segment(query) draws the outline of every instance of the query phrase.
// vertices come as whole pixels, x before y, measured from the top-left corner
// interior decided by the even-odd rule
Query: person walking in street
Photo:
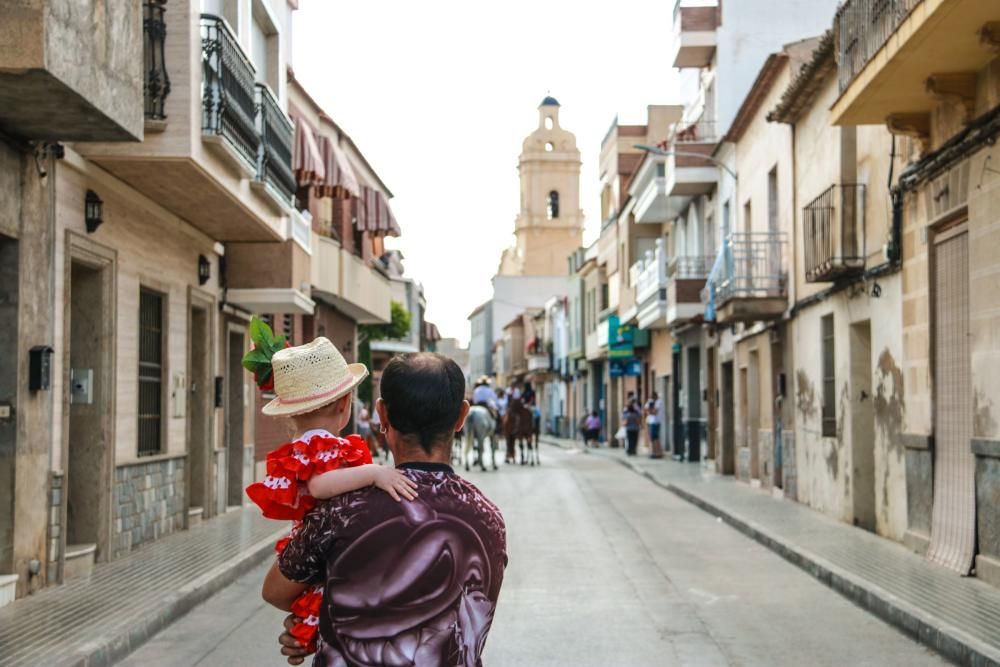
[[[413,353],[395,357],[384,367],[376,406],[398,469],[417,486],[418,499],[399,503],[369,487],[332,498],[311,510],[267,575],[262,593],[266,602],[288,612],[299,594],[317,584],[323,588],[324,610],[318,619],[319,637],[313,667],[341,667],[350,665],[481,666],[481,656],[494,614],[508,560],[504,519],[499,510],[478,488],[456,475],[449,463],[454,432],[462,427],[470,406],[464,399],[465,379],[459,366],[446,357],[432,353]],[[282,654],[293,664],[301,664],[309,652],[288,628],[298,622],[294,615],[285,619],[286,631],[279,636]]]
[[[602,424],[597,410],[591,412],[585,420],[583,428],[584,434],[585,446],[599,447],[599,442],[600,432]]]
[[[626,453],[629,457],[637,455],[637,448],[641,425],[641,414],[637,403],[633,395],[630,395],[630,399],[623,411],[622,418],[622,425],[625,430],[626,442]]]
[[[280,555],[301,527],[304,516],[318,501],[367,487],[378,487],[395,501],[415,498],[416,483],[397,470],[373,464],[368,442],[361,435],[337,436],[348,424],[351,416],[353,390],[369,373],[363,364],[348,364],[330,341],[322,336],[302,346],[286,347],[285,338],[275,336],[269,325],[254,317],[249,328],[254,347],[243,359],[244,366],[252,370],[259,387],[273,388],[276,397],[261,409],[265,416],[291,419],[296,434],[293,440],[270,452],[266,458],[266,477],[246,488],[247,496],[260,507],[266,518],[293,521],[290,536],[279,541],[276,549]],[[316,622],[322,610],[323,592],[314,585],[302,588],[288,604],[300,620],[289,631],[310,651],[316,647]],[[364,405],[358,419],[367,422]]]
[[[644,411],[646,416],[646,425],[651,447],[651,453],[650,457],[654,459],[662,459],[664,455],[662,444],[660,437],[661,433],[661,417],[663,405],[656,392],[653,392],[650,399],[646,403]]]

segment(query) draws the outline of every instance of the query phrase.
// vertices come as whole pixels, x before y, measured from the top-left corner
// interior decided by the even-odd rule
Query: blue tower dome
[[[560,106],[559,102],[555,98],[551,96],[547,96],[542,100],[541,106]]]

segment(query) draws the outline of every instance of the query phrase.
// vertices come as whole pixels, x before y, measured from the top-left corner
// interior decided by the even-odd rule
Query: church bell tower
[[[560,106],[556,99],[547,95],[538,108],[539,126],[524,140],[518,167],[520,178],[520,211],[515,222],[516,245],[503,253],[499,275],[548,276],[564,275],[567,271],[567,257],[582,245],[583,227],[583,215],[579,205],[579,182],[581,159],[574,135],[560,126],[559,116]]]

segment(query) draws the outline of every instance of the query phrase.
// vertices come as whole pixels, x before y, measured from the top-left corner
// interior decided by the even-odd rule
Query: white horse
[[[465,432],[465,438],[462,453],[462,458],[466,471],[470,469],[468,457],[471,449],[475,447],[478,461],[483,471],[487,470],[485,463],[484,442],[487,436],[490,440],[490,447],[493,470],[497,470],[496,457],[496,439],[494,433],[496,426],[494,419],[488,409],[480,405],[474,405],[470,409],[464,428]]]

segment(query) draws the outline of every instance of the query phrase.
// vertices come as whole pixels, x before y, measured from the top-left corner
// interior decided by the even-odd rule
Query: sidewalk
[[[48,588],[0,609],[0,666],[13,667],[40,665],[94,667],[114,664],[157,632],[272,554],[274,541],[288,528],[284,523],[264,519],[256,508],[245,508],[205,521],[192,529],[167,536],[118,560],[96,565],[90,578]]]
[[[802,568],[849,599],[961,665],[1000,666],[1000,590],[972,578],[964,578],[932,564],[897,543],[837,521],[796,502],[779,499],[732,478],[708,473],[698,464],[650,459],[646,456],[626,457],[622,449],[587,449],[586,453],[613,459],[726,522]],[[583,449],[582,443],[543,435],[542,442],[564,448]]]

